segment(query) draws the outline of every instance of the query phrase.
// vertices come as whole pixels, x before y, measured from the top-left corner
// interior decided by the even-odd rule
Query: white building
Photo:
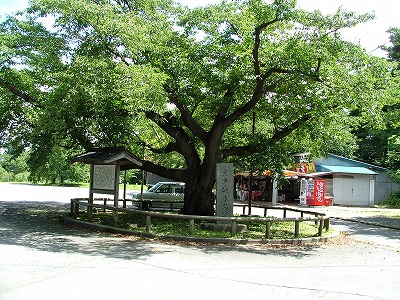
[[[335,155],[329,153],[327,158],[319,159],[314,161],[317,173],[321,172],[327,180],[327,186],[331,185],[334,200],[334,204],[340,205],[371,206],[384,202],[389,197],[391,193],[399,190],[400,185],[392,181],[387,173],[387,169],[377,166]]]

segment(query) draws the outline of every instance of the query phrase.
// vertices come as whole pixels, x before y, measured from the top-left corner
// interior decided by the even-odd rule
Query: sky
[[[318,10],[326,14],[334,13],[340,6],[346,10],[353,11],[360,14],[368,12],[370,13],[375,12],[376,19],[359,25],[354,28],[342,32],[344,38],[349,41],[359,43],[369,52],[375,55],[384,57],[386,53],[376,48],[389,42],[389,35],[386,31],[391,27],[400,27],[400,19],[399,15],[400,9],[400,0],[297,0],[298,7],[311,11]],[[28,4],[28,0],[0,0],[0,17],[20,9],[24,9]],[[177,0],[182,4],[191,7],[214,3],[220,3],[222,0]]]

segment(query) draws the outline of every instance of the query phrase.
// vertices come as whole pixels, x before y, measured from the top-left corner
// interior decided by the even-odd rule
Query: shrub
[[[400,208],[400,191],[399,191],[392,193],[388,199],[383,203],[383,205],[391,208]]]

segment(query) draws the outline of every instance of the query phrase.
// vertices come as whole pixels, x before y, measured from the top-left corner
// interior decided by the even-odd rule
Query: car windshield
[[[155,192],[162,184],[163,183],[158,183],[156,184],[149,189],[148,188],[148,192]]]

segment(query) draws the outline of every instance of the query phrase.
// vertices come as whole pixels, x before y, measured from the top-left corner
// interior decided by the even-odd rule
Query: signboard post
[[[118,207],[119,191],[119,177],[120,173],[118,161],[116,164],[104,165],[92,165],[91,178],[91,183],[89,199],[89,203],[93,204],[93,193],[101,193],[114,195],[114,208]],[[114,224],[116,227],[118,216],[117,211],[115,209],[113,212],[113,218]],[[88,216],[89,214],[89,220],[92,221],[92,212],[93,208],[89,206]]]
[[[123,147],[106,147],[104,148],[93,148],[84,153],[78,155],[70,160],[72,162],[83,162],[91,165],[90,176],[89,202],[88,211],[88,217],[90,221],[93,221],[92,217],[94,197],[94,193],[114,195],[114,207],[113,214],[115,227],[117,223],[118,216],[116,208],[118,208],[119,192],[119,178],[121,169],[127,171],[126,170],[134,168],[143,164],[141,160],[137,158]],[[126,179],[124,182],[124,208],[126,205],[125,193],[126,189]]]

